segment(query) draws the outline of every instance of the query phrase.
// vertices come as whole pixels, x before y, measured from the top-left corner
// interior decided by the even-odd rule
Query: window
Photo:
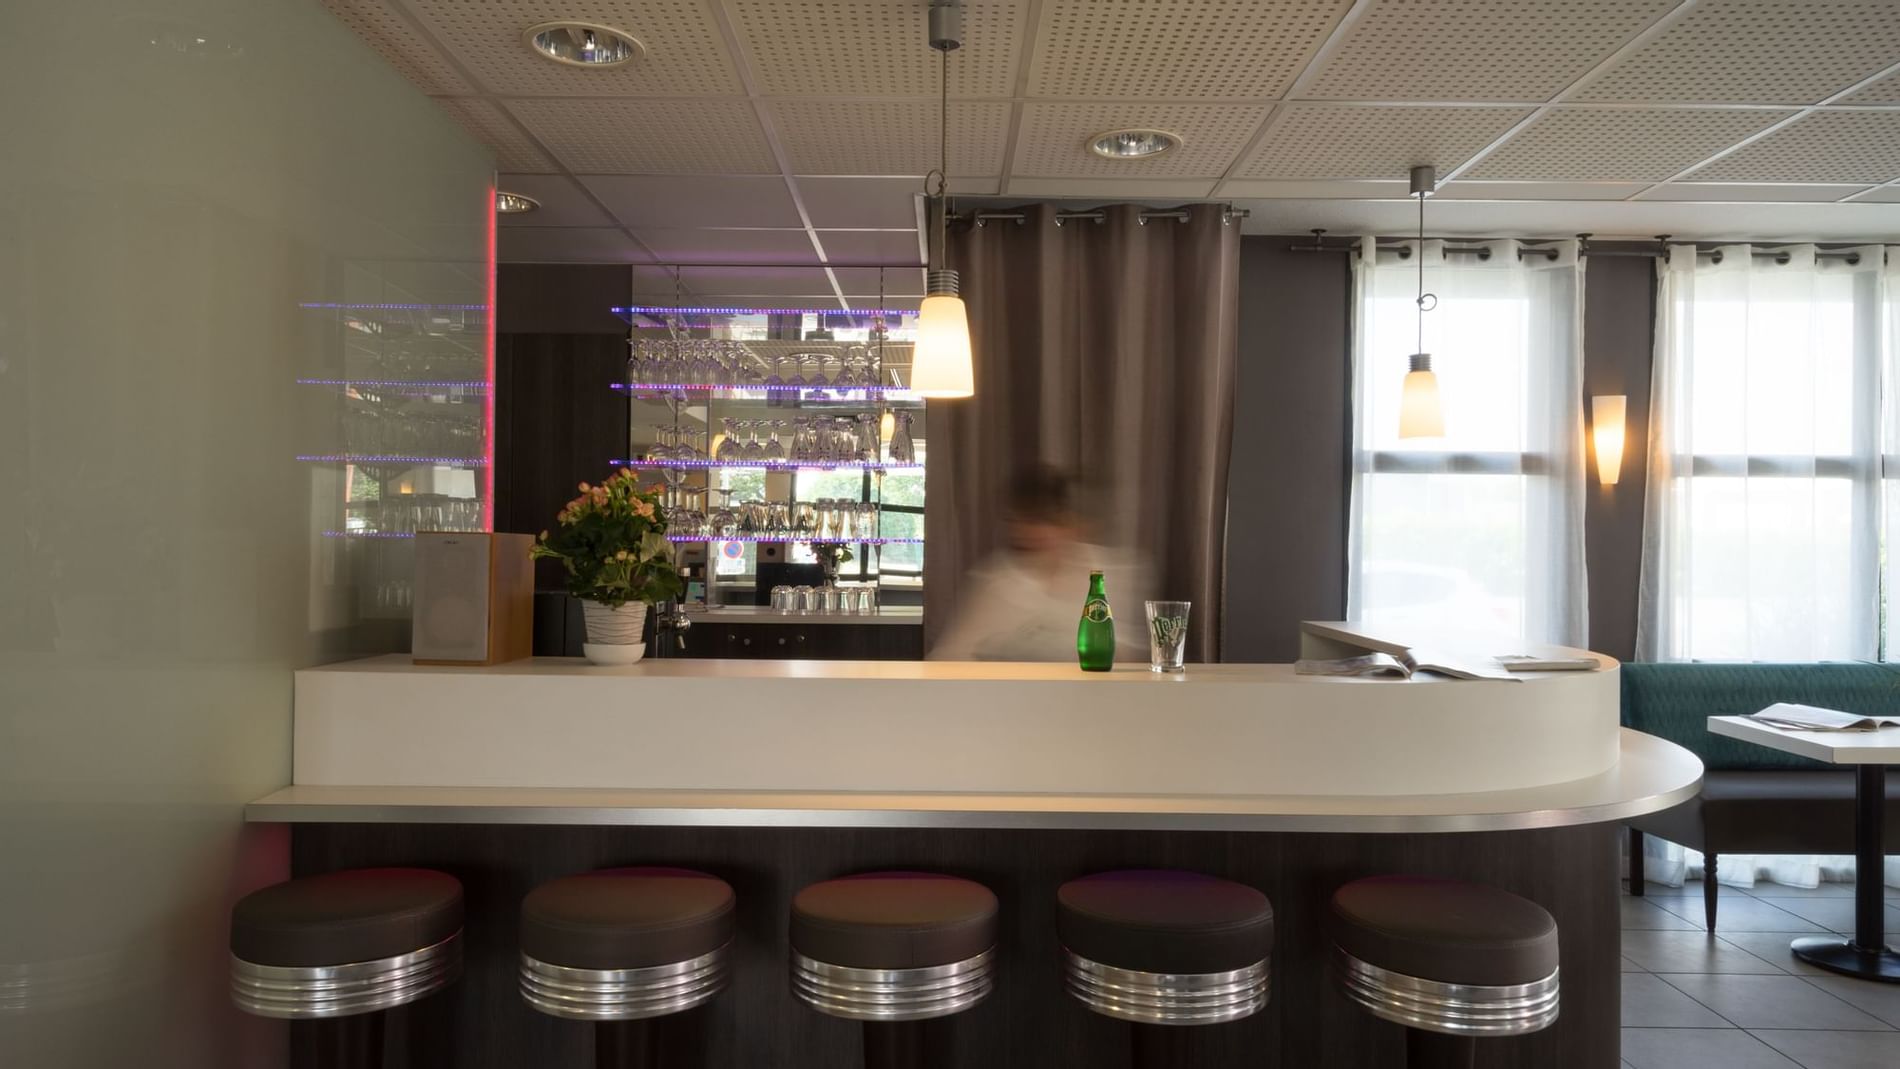
[[[1822,256],[1811,245],[1767,251],[1743,245],[1698,255],[1692,246],[1673,247],[1660,270],[1650,474],[1638,656],[1658,660],[1780,660],[1873,659],[1880,653],[1881,249]]]
[[[1424,317],[1424,350],[1432,353],[1443,400],[1447,436],[1430,440],[1398,438],[1400,393],[1409,355],[1420,347],[1417,298],[1419,253],[1416,241],[1355,260],[1353,496],[1348,591],[1348,615],[1414,637],[1459,630],[1586,645],[1582,544],[1583,481],[1580,328],[1581,272],[1574,243],[1559,244],[1556,255],[1510,241],[1487,242],[1476,252],[1447,252],[1442,241],[1424,243],[1425,289],[1439,300]]]

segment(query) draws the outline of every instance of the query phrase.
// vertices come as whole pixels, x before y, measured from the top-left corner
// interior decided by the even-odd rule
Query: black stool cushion
[[[1420,876],[1380,876],[1353,881],[1336,890],[1331,905],[1333,939],[1342,950],[1363,962],[1393,972],[1445,983],[1497,986],[1519,985],[1543,979],[1558,968],[1558,928],[1552,916],[1538,904],[1496,887]]]
[[[913,872],[872,872],[808,885],[793,898],[789,939],[795,951],[817,961],[853,968],[900,969],[945,965],[972,958],[991,948],[996,940],[998,905],[995,895],[980,883],[944,875]]]
[[[462,929],[464,896],[458,879],[437,871],[407,868],[349,870],[296,879],[256,891],[240,900],[232,909],[230,947],[233,956],[253,964],[290,967],[333,966],[400,956],[435,945]]]
[[[560,878],[535,888],[524,898],[521,909],[520,943],[523,954],[545,963],[574,968],[607,970],[641,968],[689,961],[727,945],[734,933],[735,896],[727,882],[705,873],[680,868],[632,867],[597,871]]]
[[[1058,888],[1058,930],[1063,947],[1077,955],[1114,968],[1157,973],[1190,974],[1225,972],[1250,966],[1269,957],[1273,940],[1273,910],[1265,895],[1250,886],[1193,872],[1173,870],[1126,870],[1105,872],[1069,881]]]

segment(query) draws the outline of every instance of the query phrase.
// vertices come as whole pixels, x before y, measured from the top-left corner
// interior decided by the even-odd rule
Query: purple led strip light
[[[651,316],[680,315],[806,315],[860,317],[897,317],[917,313],[901,309],[778,308],[690,307],[655,306],[615,306],[610,310],[617,315],[647,315]]]
[[[489,306],[481,304],[382,303],[320,302],[300,302],[299,307],[305,309],[342,310],[407,310],[430,311],[487,311]]]
[[[339,538],[397,539],[412,539],[416,536],[412,533],[349,530],[341,531],[327,530],[323,532],[323,537]]]
[[[687,543],[714,542],[765,543],[821,541],[809,536],[789,537],[746,535],[733,536],[701,535],[667,535],[669,541]],[[853,544],[922,544],[925,539],[917,538],[846,538],[821,540]]]
[[[414,465],[459,466],[479,467],[487,465],[487,460],[479,457],[432,457],[385,455],[324,454],[320,455],[299,455],[294,459],[305,462],[324,462],[370,464],[381,464],[398,463]]]
[[[641,469],[663,469],[668,468],[693,469],[741,468],[793,471],[798,470],[861,470],[908,471],[923,470],[923,464],[887,464],[856,462],[826,462],[781,460],[763,461],[680,460],[616,460],[610,461],[611,466]]]
[[[302,385],[389,388],[442,388],[446,389],[483,390],[488,389],[488,384],[482,380],[462,381],[419,381],[300,378],[295,381]]]

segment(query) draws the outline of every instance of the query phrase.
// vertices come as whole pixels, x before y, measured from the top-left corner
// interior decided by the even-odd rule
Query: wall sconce
[[[1609,486],[1618,482],[1625,446],[1626,395],[1597,395],[1592,398],[1592,427],[1600,485]]]

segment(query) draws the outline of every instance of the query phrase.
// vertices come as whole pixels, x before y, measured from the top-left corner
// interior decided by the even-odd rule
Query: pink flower
[[[586,493],[590,491],[590,487],[588,483],[583,481],[584,482],[579,483],[578,488],[582,493]]]

